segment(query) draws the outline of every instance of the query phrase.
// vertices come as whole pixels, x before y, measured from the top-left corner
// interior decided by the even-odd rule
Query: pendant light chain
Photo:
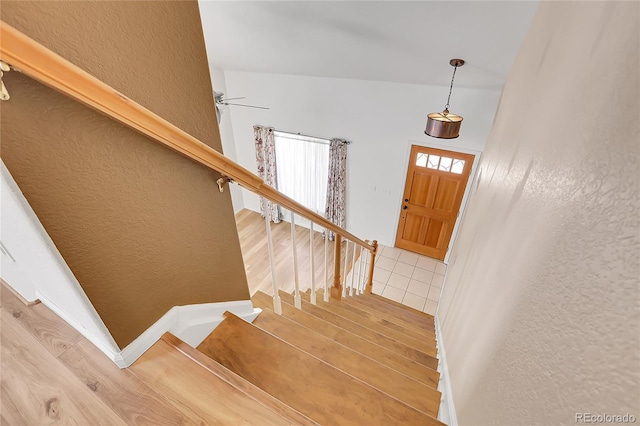
[[[456,65],[455,64],[451,82],[450,89],[446,105],[445,106],[445,110],[448,110],[450,105],[449,106],[450,99],[452,92],[453,85],[456,72],[458,65]]]
[[[453,86],[457,68],[462,66],[466,63],[463,59],[455,58],[449,61],[449,64],[454,67],[453,74],[451,80],[450,88],[446,104],[444,111],[431,113],[427,115],[427,121],[424,133],[429,136],[437,138],[448,139],[453,139],[458,137],[461,124],[463,117],[449,112],[450,100],[452,94]]]

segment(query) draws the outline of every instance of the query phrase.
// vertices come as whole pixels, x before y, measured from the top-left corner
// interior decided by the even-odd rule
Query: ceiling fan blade
[[[260,109],[268,110],[271,108],[258,106],[251,105],[239,104],[224,102],[221,103],[224,105],[228,105],[246,107]]]

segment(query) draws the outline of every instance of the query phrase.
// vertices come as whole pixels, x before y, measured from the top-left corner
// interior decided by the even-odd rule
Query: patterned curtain
[[[258,175],[263,179],[265,183],[277,189],[276,157],[275,152],[274,133],[274,129],[270,127],[265,127],[257,125],[253,126]],[[280,223],[280,207],[276,204],[260,196],[260,208],[263,218],[268,213],[270,220],[275,223]]]
[[[346,228],[346,215],[345,211],[346,199],[346,171],[347,149],[346,141],[335,138],[330,141],[329,166],[327,193],[327,198],[325,216],[328,220],[343,228]],[[328,235],[331,242],[335,237],[333,232],[329,231]]]

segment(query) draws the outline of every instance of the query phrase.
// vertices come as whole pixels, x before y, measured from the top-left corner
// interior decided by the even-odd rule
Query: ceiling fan
[[[222,113],[223,113],[226,106],[236,106],[259,109],[268,110],[271,108],[266,107],[253,105],[233,103],[228,101],[234,100],[238,100],[245,99],[245,97],[226,98],[223,92],[214,91],[214,96],[216,107],[216,111],[218,123],[220,123]]]

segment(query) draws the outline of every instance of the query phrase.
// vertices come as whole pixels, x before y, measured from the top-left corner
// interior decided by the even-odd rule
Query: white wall
[[[461,148],[468,150],[482,151],[491,125],[500,92],[454,88],[450,110],[464,117],[460,138],[452,140],[435,139],[424,135],[426,113],[443,110],[449,88],[371,81],[225,71],[226,84],[229,94],[236,96],[247,96],[246,103],[270,107],[268,111],[230,106],[237,158],[240,164],[252,171],[256,172],[252,125],[257,124],[268,125],[284,131],[298,132],[321,137],[343,137],[353,142],[348,148],[347,205],[347,230],[362,238],[375,239],[386,246],[394,244],[407,166],[409,142],[452,149]],[[258,211],[257,196],[244,191],[244,207]],[[457,82],[464,81],[464,67],[457,74]],[[448,73],[452,70],[447,66],[442,72]]]
[[[0,276],[28,301],[40,300],[74,327],[104,352],[111,357],[120,350],[71,271],[44,229],[8,170],[2,161],[1,168],[0,240],[9,254],[2,254],[2,266],[0,270]]]
[[[462,425],[555,425],[576,423],[575,413],[634,415],[640,419],[640,233],[640,105],[640,2],[541,2],[528,34],[509,74],[463,223],[449,264],[438,311],[458,420]]]
[[[222,114],[219,126],[223,151],[224,155],[237,162],[237,159],[234,136],[231,121],[231,112],[228,107],[221,109]],[[212,83],[214,91],[223,92],[226,97],[231,97],[227,92],[225,76],[223,71],[209,64]],[[227,186],[230,188],[233,207],[235,214],[244,208],[242,190],[237,184],[231,184]]]

